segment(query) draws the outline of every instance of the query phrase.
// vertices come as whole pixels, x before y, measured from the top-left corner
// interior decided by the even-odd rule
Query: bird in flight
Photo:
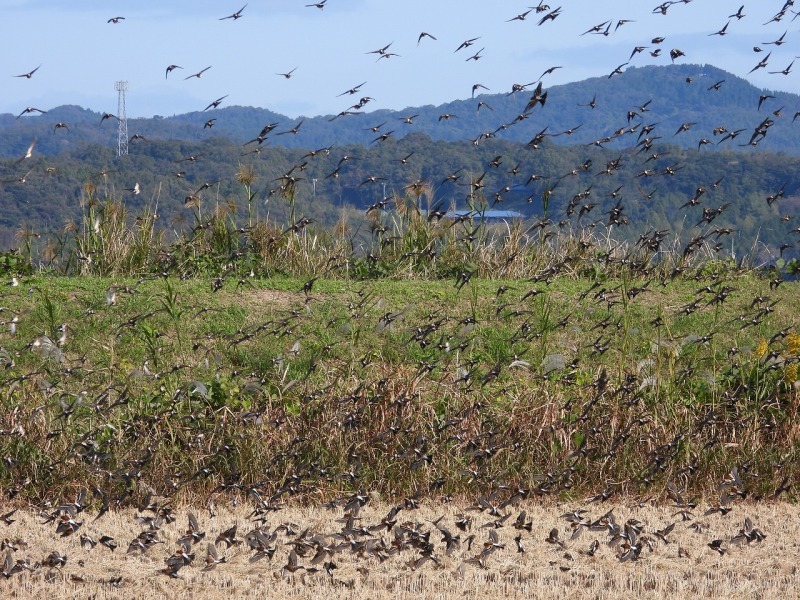
[[[475,38],[468,39],[461,43],[461,45],[454,51],[457,52],[464,48],[466,48],[470,46],[481,37],[477,37]]]
[[[166,79],[171,72],[175,69],[182,69],[183,67],[174,64],[170,64],[166,69],[165,78]]]
[[[545,15],[545,16],[541,18],[538,24],[540,26],[549,20],[553,21],[560,15],[561,7],[558,7]]]
[[[107,23],[116,24],[120,23],[123,20],[125,20],[125,17],[113,17],[108,20]]]
[[[315,7],[321,10],[323,10],[327,0],[321,0],[320,2],[311,4],[307,4],[304,6],[309,7]]]
[[[366,82],[364,82],[354,87],[336,96],[338,97],[349,94],[349,95],[353,95],[357,94],[359,90],[362,86],[366,84]]]
[[[437,40],[437,38],[432,35],[424,31],[419,34],[417,45],[419,45],[421,41],[424,37],[427,37],[433,40]]]
[[[535,7],[532,7],[528,10],[519,14],[512,18],[507,20],[506,22],[511,22],[517,20],[521,21],[525,20],[528,14],[533,11]]]
[[[48,112],[34,107],[26,107],[16,118],[18,119],[22,116],[26,114],[34,112],[38,112],[41,114],[45,114]]]
[[[754,67],[751,70],[748,74],[753,72],[759,69],[764,68],[766,67],[771,54],[771,52],[770,52]]]
[[[15,165],[23,161],[28,158],[31,158],[32,154],[37,142],[37,139],[34,139],[29,146],[24,155],[15,161]]]
[[[369,54],[378,54],[382,56],[386,55],[387,53],[388,48],[394,43],[390,41],[390,43],[383,47],[376,50],[370,51],[366,53]]]
[[[481,48],[480,50],[473,55],[466,59],[465,61],[469,61],[472,60],[476,61],[482,58],[481,53],[486,48]]]
[[[19,75],[14,76],[14,77],[31,79],[34,73],[39,69],[41,65],[40,65],[36,67],[36,68],[29,72]]]
[[[108,119],[113,118],[119,120],[118,117],[110,113],[104,113],[101,118],[101,120],[100,124],[102,125],[103,122]]]
[[[191,78],[201,78],[204,72],[205,72],[211,68],[211,66],[209,66],[196,73],[189,76],[184,79],[187,80]]]
[[[234,13],[225,17],[220,18],[219,20],[223,20],[230,19],[236,20],[242,17],[242,13],[245,8],[246,8],[247,4],[246,3],[243,7]]]
[[[792,65],[793,67],[794,60],[792,60],[788,66],[784,69],[779,71],[772,71],[768,73],[770,74],[777,74],[788,75],[791,71]]]
[[[622,75],[622,68],[628,64],[628,62],[625,62],[614,69],[608,76],[609,80],[612,76],[619,74]]]
[[[228,97],[228,95],[219,98],[210,103],[204,110],[203,112],[204,112],[212,108],[217,108],[221,103],[224,99]]]
[[[716,32],[707,35],[712,36],[713,36],[717,35],[722,36],[726,35],[726,31],[729,25],[730,25],[730,21],[729,21],[725,24],[726,25]]]
[[[276,75],[278,75],[282,76],[287,79],[290,79],[294,71],[296,71],[298,67],[296,67],[291,70],[287,72],[283,73],[276,73]]]
[[[27,179],[35,169],[33,166],[27,173],[22,176],[18,178],[12,179],[6,179],[0,180],[0,183],[6,184],[9,183],[18,183],[22,184],[26,182]]]

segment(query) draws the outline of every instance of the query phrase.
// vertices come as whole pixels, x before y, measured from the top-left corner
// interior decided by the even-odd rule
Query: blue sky
[[[438,104],[470,96],[473,84],[480,83],[494,93],[510,91],[512,84],[534,82],[547,67],[562,66],[544,79],[545,86],[609,74],[616,66],[627,61],[635,45],[650,47],[630,60],[630,65],[669,64],[669,51],[675,47],[686,54],[675,62],[711,64],[748,79],[757,86],[800,93],[800,58],[789,75],[767,73],[784,69],[800,52],[800,20],[789,10],[781,21],[767,23],[784,5],[783,0],[745,1],[743,20],[727,18],[741,6],[741,0],[695,0],[669,5],[666,15],[654,14],[656,0],[565,0],[549,3],[552,10],[561,7],[560,16],[539,26],[537,22],[545,13],[530,12],[524,20],[507,21],[536,4],[530,0],[327,0],[324,10],[304,6],[314,0],[250,0],[239,19],[219,20],[243,7],[245,0],[91,1],[87,0],[0,0],[3,17],[0,27],[0,113],[18,114],[29,105],[44,110],[64,104],[75,104],[98,111],[116,112],[115,80],[128,80],[128,117],[179,114],[202,109],[219,97],[228,95],[221,106],[240,105],[267,108],[291,117],[339,113],[364,96],[375,98],[365,110]],[[603,21],[612,20],[612,32],[619,19],[632,19],[611,35],[580,34]],[[665,37],[660,58],[648,54],[655,36]],[[391,43],[388,51],[400,55],[378,60],[371,52]],[[749,71],[772,50],[767,67],[748,75]],[[365,81],[357,96],[337,96]],[[469,38],[479,38],[473,45],[455,53],[456,47]],[[182,66],[165,79],[165,69],[170,63]],[[709,36],[730,21],[726,36]],[[201,79],[184,78],[210,65]],[[30,79],[14,77],[42,66]],[[423,30],[438,38],[416,41]],[[782,46],[766,44],[786,33]],[[126,18],[116,25],[106,21],[119,15]],[[466,60],[482,48],[480,60]],[[296,68],[290,79],[277,75]]]

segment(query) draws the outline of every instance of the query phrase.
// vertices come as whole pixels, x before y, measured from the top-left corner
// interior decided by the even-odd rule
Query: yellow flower
[[[790,385],[797,381],[798,381],[798,367],[797,363],[793,363],[785,366],[784,379],[785,382]]]
[[[800,355],[800,334],[796,333],[792,333],[787,336],[787,349],[790,354],[795,355]]]
[[[765,339],[761,339],[754,352],[756,357],[760,358],[767,354],[768,348],[768,344]]]

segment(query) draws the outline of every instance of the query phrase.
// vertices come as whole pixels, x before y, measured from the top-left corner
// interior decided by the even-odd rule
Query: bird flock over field
[[[546,530],[523,508],[519,510],[520,491],[510,493],[504,502],[495,496],[481,498],[473,505],[431,517],[431,509],[408,497],[388,508],[369,506],[370,497],[362,492],[326,503],[314,520],[303,521],[262,499],[254,490],[255,509],[247,516],[248,525],[227,521],[212,503],[203,517],[189,510],[185,515],[166,500],[148,494],[127,517],[126,529],[134,532],[122,540],[103,533],[103,521],[86,514],[87,502],[85,490],[72,501],[35,516],[39,524],[31,523],[32,518],[12,510],[0,516],[7,536],[2,543],[4,555],[2,574],[6,580],[25,574],[57,582],[66,570],[73,586],[92,583],[125,589],[135,582],[115,563],[115,571],[103,574],[81,568],[92,560],[107,560],[120,554],[148,569],[147,574],[199,580],[210,571],[238,573],[271,573],[275,580],[308,584],[312,578],[319,578],[336,587],[354,588],[393,569],[396,573],[449,569],[456,580],[463,580],[469,571],[492,571],[497,564],[524,563],[529,552],[548,560],[550,566],[563,572],[580,571],[591,565],[608,567],[611,562],[627,563],[667,556],[685,561],[697,561],[730,552],[745,555],[769,538],[750,517],[721,526],[712,509],[695,519],[695,504],[669,489],[675,503],[670,523],[653,525],[632,516],[624,518],[617,515],[623,510],[633,516],[644,507],[571,509],[558,516],[558,525]],[[35,559],[17,524],[51,530],[73,550],[69,552],[54,550]],[[712,532],[731,531],[725,537],[714,537]],[[320,514],[328,523],[320,525]]]
[[[455,577],[490,568],[498,556],[521,555],[540,545],[554,551],[554,564],[566,572],[601,555],[626,564],[661,554],[689,560],[700,553],[745,552],[778,536],[738,509],[744,499],[779,500],[797,484],[796,463],[776,454],[768,471],[743,459],[712,484],[711,503],[687,496],[704,451],[741,449],[743,432],[754,430],[760,441],[778,440],[789,427],[779,395],[760,397],[753,413],[749,403],[775,373],[797,369],[800,343],[792,324],[774,322],[785,288],[780,274],[771,275],[768,294],[743,297],[737,283],[690,266],[694,255],[720,253],[733,228],[717,225],[734,201],[707,204],[729,173],[709,173],[684,204],[696,229],[667,271],[655,264],[669,232],[650,229],[627,249],[601,252],[585,240],[513,285],[500,286],[479,315],[442,301],[427,314],[385,304],[364,284],[345,299],[332,299],[325,331],[310,334],[306,328],[318,312],[315,285],[325,274],[342,272],[355,262],[352,256],[335,255],[294,294],[293,303],[223,335],[212,327],[187,341],[176,324],[187,316],[204,323],[216,309],[182,306],[168,286],[154,310],[143,312],[127,307],[142,290],[181,273],[180,259],[164,251],[158,273],[134,285],[112,284],[103,300],[74,294],[71,303],[85,303],[73,323],[17,344],[30,331],[30,313],[0,306],[3,345],[18,345],[18,352],[0,349],[8,399],[27,394],[42,405],[21,406],[0,418],[0,438],[35,447],[70,440],[41,470],[27,471],[20,454],[3,456],[8,501],[23,499],[31,476],[47,478],[75,469],[94,480],[69,482],[75,500],[52,502],[39,498],[34,509],[13,508],[0,515],[2,579],[61,572],[72,560],[66,553],[29,547],[16,523],[20,511],[35,510],[41,528],[90,552],[128,553],[171,579],[196,571],[224,570],[235,562],[267,567],[278,578],[320,577],[343,586],[338,564],[351,563],[365,580],[376,565],[395,563],[408,570],[451,567]],[[591,175],[614,179],[624,161],[640,163],[635,182],[619,181],[601,221],[610,229],[627,225],[626,193],[654,199],[637,181],[674,176],[684,166],[665,159],[661,144],[696,130],[691,118],[669,132],[647,118],[653,105],[670,99],[643,98],[637,106],[620,108],[620,125],[588,145],[589,149],[624,146],[627,151],[599,166],[590,157],[563,173],[531,173],[520,163],[506,171],[504,185],[489,190],[484,180],[508,166],[498,155],[473,179],[457,169],[436,188],[464,186],[466,198],[485,197],[489,206],[500,205],[515,186],[543,185],[546,198]],[[669,419],[683,420],[669,440],[650,411],[661,369],[672,368],[670,384],[688,396],[709,383],[706,365],[719,359],[711,348],[724,337],[731,369],[714,406],[681,405]],[[72,355],[68,331],[84,319],[100,321],[120,344],[151,356],[109,385],[103,366]],[[546,78],[564,67],[556,64],[528,83],[514,83],[510,91],[527,99],[518,117],[471,140],[474,146],[536,121],[526,148],[534,156],[553,136],[573,136],[585,123],[554,132],[538,118],[549,106]],[[746,151],[759,146],[775,126],[794,123],[765,94],[752,100],[757,125],[726,124],[701,134],[698,147],[738,144]],[[552,385],[571,397],[563,407],[536,405],[534,413],[553,411],[535,432],[519,425],[516,405],[508,421],[491,404],[524,376],[541,393]],[[569,493],[594,467],[605,470],[605,486],[561,516],[560,526],[545,531],[527,515],[525,504],[545,496]],[[236,522],[210,530],[197,510],[180,517],[175,497],[196,486],[215,498],[252,506],[246,526]],[[373,363],[373,352],[356,356],[341,349],[373,335],[419,353],[419,361],[400,385]],[[658,485],[675,510],[669,523],[645,523],[602,505],[632,489],[648,491]],[[384,516],[370,513],[369,478],[389,467],[398,478],[422,473],[427,488],[394,504]],[[627,307],[653,311],[639,346],[652,345],[652,355],[613,374],[613,366],[581,373],[581,360],[627,356]],[[622,284],[602,277],[560,302],[547,299],[552,281],[591,262],[626,276]],[[423,518],[418,513],[427,498],[452,485],[475,498],[453,517]],[[556,27],[569,8],[540,2],[501,19],[509,26]],[[793,73],[794,57],[776,65],[777,53],[793,36],[787,32],[754,48],[755,70],[785,77]],[[41,164],[35,139],[9,165],[2,186],[33,185]],[[275,178],[273,193],[292,195],[310,162],[338,152],[333,139]],[[615,78],[640,55],[677,61],[692,57],[655,36],[606,73]],[[303,132],[304,117],[287,124],[267,123],[243,145],[247,153]],[[419,115],[411,112],[371,127],[371,146],[387,145],[412,129]],[[282,516],[295,497],[311,503],[326,495],[327,523],[293,523]],[[367,79],[330,95],[353,103],[330,119],[351,118],[372,104]],[[560,225],[578,222],[598,206],[591,182],[566,202]],[[425,220],[464,228],[463,243],[476,241],[475,213],[454,217],[434,202]],[[214,75],[214,66],[168,64],[157,76],[174,85]],[[174,338],[190,347],[199,364],[155,365],[161,345],[175,342],[169,323],[175,323]],[[594,340],[564,355],[549,353],[534,364],[531,357],[554,338],[570,339],[586,328]],[[134,510],[135,535],[119,540],[103,531],[108,512]],[[284,348],[261,373],[237,363],[258,342]],[[474,35],[445,50],[467,63],[482,61],[492,49]],[[684,275],[699,282],[671,306],[656,310],[650,301]],[[734,303],[733,316],[691,336],[672,335],[688,319],[719,314]],[[250,473],[241,448],[254,441],[274,451],[263,472]],[[22,292],[52,306],[51,297],[16,275],[0,295],[3,302]],[[213,129],[225,115],[217,111],[232,95],[221,93],[199,109],[201,129]],[[608,39],[635,20],[614,17],[574,34]],[[548,440],[552,461],[533,475],[523,454],[541,448],[540,439]],[[316,443],[325,431],[349,442],[339,463]],[[798,189],[795,181],[764,191],[764,203],[777,208]],[[711,519],[723,519],[735,509],[738,520],[732,535],[704,535]],[[394,205],[385,197],[365,209],[376,236],[386,233],[378,216]],[[448,292],[464,295],[478,269],[465,267],[455,272]],[[364,52],[379,63],[404,59],[392,41]],[[227,380],[248,403],[232,408],[215,404]],[[747,353],[735,345],[753,331],[769,331],[761,350]],[[274,242],[302,233],[314,220],[303,215],[275,234]],[[492,332],[506,331],[511,355],[492,361]],[[708,36],[725,37],[748,12],[743,4]],[[785,0],[765,25],[795,21],[794,0]],[[693,0],[676,0],[653,6],[652,14],[672,17]],[[445,43],[433,28],[409,37],[412,47]],[[220,27],[236,27],[252,8],[247,5],[218,17]],[[173,164],[202,171],[203,153],[174,156]],[[531,227],[543,244],[557,224],[545,217]],[[140,386],[152,395],[153,414],[136,414]],[[231,288],[238,275],[225,273],[211,282],[211,294]],[[420,397],[432,390],[446,398],[434,408],[417,410]],[[472,82],[474,111],[493,110],[480,95],[488,86]],[[343,154],[328,178],[338,179],[359,157]],[[217,180],[188,191],[184,203],[196,205]],[[575,99],[590,121],[601,96]],[[343,0],[324,0],[297,7],[324,13]],[[21,120],[47,116],[47,111],[30,105],[14,116]],[[385,178],[376,172],[360,178],[359,187],[376,189]],[[639,466],[624,482],[613,473],[627,459]],[[671,541],[688,531],[703,542],[692,548]],[[13,77],[23,80],[47,76],[44,64]],[[70,122],[53,122],[51,135],[70,135]],[[119,438],[135,446],[125,457],[113,454]],[[300,64],[273,76],[289,81],[304,70]],[[790,229],[780,252],[794,247],[800,227]],[[334,372],[335,383],[314,388],[315,376]],[[135,180],[119,187],[135,197],[146,190]],[[287,381],[290,363],[307,361],[295,380]],[[164,466],[162,453],[171,448],[183,460]],[[250,291],[252,276],[236,280],[236,293]],[[114,15],[105,24],[125,28],[132,19]],[[95,126],[106,127],[120,118],[106,111]],[[498,274],[519,257],[516,251],[496,265]],[[427,184],[413,179],[405,189],[412,196]],[[725,93],[725,81],[716,81],[705,92]],[[440,464],[460,464],[458,473],[436,470]],[[414,152],[395,157],[403,165],[414,163]],[[424,259],[432,247],[400,257]],[[39,362],[34,372],[21,372],[33,358]],[[441,126],[461,115],[442,113]],[[785,211],[779,221],[788,224],[795,216]],[[212,373],[207,383],[189,377]],[[137,133],[129,141],[148,142]],[[162,176],[185,178],[183,171]]]
[[[790,127],[800,115],[800,111],[771,105],[776,95],[767,93],[753,99],[753,112],[759,118],[757,123],[721,123],[710,131],[700,131],[689,118],[675,131],[666,131],[658,121],[651,122],[647,115],[668,98],[643,98],[636,106],[620,107],[620,123],[592,141],[588,150],[608,147],[626,149],[625,155],[607,162],[604,169],[589,158],[565,173],[539,173],[529,164],[520,165],[504,174],[499,170],[503,157],[499,156],[468,182],[465,173],[456,173],[441,183],[458,185],[436,187],[440,206],[458,196],[465,187],[464,199],[482,195],[495,207],[519,189],[530,189],[529,201],[544,193],[561,200],[567,211],[559,223],[562,227],[573,217],[589,215],[598,206],[615,201],[606,225],[626,224],[625,199],[653,201],[657,187],[651,192],[645,191],[645,181],[676,176],[684,167],[660,147],[681,136],[697,135],[697,149],[716,147],[757,148],[775,126]],[[593,110],[604,98],[576,98],[574,103],[585,108],[585,121],[557,132],[543,122],[548,98],[547,77],[569,65],[554,65],[543,70],[537,79],[511,85],[508,95],[523,95],[528,99],[523,110],[512,120],[477,135],[471,142],[476,146],[492,138],[501,139],[511,128],[531,130],[526,146],[531,152],[531,162],[550,139],[565,139],[591,123]],[[792,74],[794,58],[787,55],[785,65],[776,65],[777,53],[785,54],[793,39],[788,27],[798,16],[793,0],[777,4],[775,13],[762,25],[765,29],[786,23],[786,31],[752,48],[755,62],[749,73],[763,70],[778,77]],[[711,173],[708,180],[692,182],[695,192],[683,209],[689,209],[688,218],[700,226],[709,225],[729,207],[728,201],[715,206],[704,206],[727,173]],[[654,36],[633,47],[626,59],[607,72],[608,79],[618,76],[641,55],[656,61],[664,54],[673,63],[680,60],[705,60],[689,56],[679,47],[669,48],[667,36]],[[304,117],[290,124],[267,123],[244,144],[242,156],[260,157],[271,144],[281,144],[281,136],[302,136]],[[559,18],[570,9],[541,2],[505,19],[508,27],[559,27]],[[0,181],[4,186],[33,185],[46,168],[35,154],[37,139],[33,139],[27,151],[6,170],[11,172]],[[336,153],[336,139],[326,146],[313,150],[275,180],[280,185],[264,191],[265,199],[276,193],[294,192],[299,181],[308,186],[304,173],[311,160]],[[377,146],[400,138],[413,130],[417,114],[407,114],[364,128],[373,134],[369,146]],[[365,80],[351,87],[331,94],[331,98],[359,99],[331,117],[330,121],[365,114],[376,99],[369,95],[369,82]],[[623,163],[641,162],[633,181],[621,181],[610,196],[599,199],[589,177],[599,176],[612,180]],[[579,38],[611,39],[622,29],[636,27],[638,19],[616,18],[604,20],[574,34]],[[487,50],[480,36],[472,36],[447,49],[444,55],[463,56],[465,62],[478,62]],[[163,74],[168,81],[177,70],[189,69],[184,81],[214,76],[213,65],[192,66],[168,63]],[[731,33],[742,19],[750,18],[744,5],[720,17],[726,19],[723,27],[706,35],[721,38]],[[667,1],[652,8],[650,18],[680,18],[680,10],[693,0]],[[795,194],[796,184],[788,180],[778,189],[763,190],[764,198],[770,208]],[[374,56],[377,62],[403,59],[393,40],[375,49],[365,49],[363,55]],[[322,181],[341,182],[356,158],[344,154],[336,167],[326,173]],[[485,98],[475,94],[490,91],[486,84],[471,83],[471,96],[476,112],[493,110]],[[719,243],[727,228],[699,229],[687,250],[699,241]],[[382,173],[368,173],[354,185],[376,191],[387,179]],[[432,29],[413,34],[416,46],[446,44]],[[248,4],[235,12],[218,17],[220,27],[237,27],[232,23],[248,17]],[[227,92],[197,108],[201,113],[214,112],[232,97]],[[707,94],[725,93],[725,81],[701,82],[687,78],[686,85],[707,85]],[[203,116],[197,126],[203,130],[212,130],[225,117]],[[289,81],[304,69],[302,63],[273,75]],[[16,115],[18,119],[48,113],[43,109],[28,105]],[[13,76],[24,80],[46,76],[41,66]],[[440,127],[470,116],[444,112],[439,117]],[[298,5],[299,10],[325,11],[334,7],[326,2]],[[121,182],[119,187],[135,195],[146,191],[136,181]],[[69,135],[70,123],[61,121],[52,125],[52,135]],[[395,157],[402,165],[418,170],[413,153]],[[122,15],[108,18],[108,26],[126,27],[131,21]],[[796,229],[789,228],[781,253],[794,247]],[[116,114],[104,112],[99,125],[118,121]],[[187,190],[185,201],[190,205],[202,199],[192,190]],[[146,137],[134,132],[128,142],[146,143]],[[186,179],[186,170],[158,175]],[[785,213],[775,226],[791,221],[793,215]],[[571,188],[586,181],[585,188],[574,195]],[[421,187],[423,180],[409,181],[408,187]],[[572,184],[567,196],[561,197],[566,184]],[[492,190],[487,187],[483,178],[492,180]],[[175,157],[176,164],[191,159]]]

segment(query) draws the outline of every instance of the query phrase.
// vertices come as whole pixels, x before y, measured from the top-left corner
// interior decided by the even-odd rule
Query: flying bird
[[[201,78],[204,72],[205,72],[211,68],[211,66],[209,66],[196,73],[189,76],[184,79],[187,80],[191,78]]]
[[[528,10],[519,14],[512,18],[507,20],[506,22],[511,22],[516,20],[521,21],[525,20],[528,14],[534,10],[534,7],[532,7]]]
[[[390,41],[390,43],[383,47],[376,50],[370,51],[366,53],[369,54],[378,54],[382,56],[386,55],[387,53],[388,48],[394,43]]]
[[[32,157],[32,154],[37,142],[37,139],[34,139],[29,146],[24,155],[15,161],[15,165],[27,159]]]
[[[125,20],[125,17],[113,17],[108,20],[107,23],[116,24],[120,23],[123,20]]]
[[[788,75],[791,71],[792,65],[793,67],[794,60],[792,60],[788,66],[784,69],[779,71],[774,71],[768,73],[770,74],[777,74]]]
[[[457,52],[462,49],[470,46],[481,37],[478,37],[474,38],[468,39],[461,43],[461,45],[453,52]]]
[[[217,108],[221,103],[224,99],[228,97],[228,95],[219,98],[210,103],[203,111],[204,112],[212,108]]]
[[[42,65],[40,65],[36,67],[36,68],[29,72],[19,75],[14,76],[14,77],[31,79],[33,75],[41,66]]]
[[[364,82],[347,90],[336,96],[338,97],[349,94],[349,95],[353,95],[357,94],[359,90],[362,86],[366,84],[366,82]]]
[[[22,176],[18,178],[12,179],[6,179],[0,180],[0,183],[6,184],[11,183],[17,183],[22,184],[26,183],[27,179],[35,169],[33,166],[29,171]]]
[[[787,32],[785,31],[779,38],[774,41],[770,42],[765,42],[762,44],[767,45],[774,45],[779,46],[785,43],[784,38]]]
[[[679,49],[674,49],[670,50],[670,56],[673,63],[677,58],[685,56],[685,53]]]
[[[419,45],[421,41],[424,37],[427,37],[433,40],[437,40],[437,38],[430,34],[424,31],[419,34],[417,45]]]
[[[320,2],[311,4],[307,4],[304,6],[309,7],[315,7],[319,9],[319,10],[323,10],[327,0],[321,0]]]
[[[747,74],[749,74],[759,69],[764,68],[766,67],[771,54],[771,52],[770,52]]]
[[[483,57],[479,54],[486,48],[482,48],[473,55],[466,59],[465,58],[465,62],[468,61],[472,60],[476,61]]]
[[[225,17],[220,18],[219,20],[223,20],[230,19],[236,20],[242,17],[242,11],[246,8],[247,4],[246,3],[243,7],[234,13]]]
[[[34,107],[27,107],[16,117],[18,120],[21,116],[34,112],[38,112],[41,114],[45,114],[48,112]]]
[[[475,92],[479,89],[484,89],[488,91],[489,91],[489,88],[479,83],[477,83],[472,86],[472,98],[474,98],[475,94]]]
[[[622,75],[622,68],[628,64],[628,62],[625,62],[614,69],[608,76],[609,80],[612,76],[619,74]]]
[[[723,28],[722,28],[716,32],[712,33],[713,34],[708,34],[708,36],[713,36],[717,35],[722,36],[726,35],[726,31],[728,26],[730,25],[730,21],[728,21]]]
[[[287,72],[283,73],[276,73],[276,75],[282,76],[287,79],[290,79],[292,75],[297,69],[299,67],[296,67],[291,70]]]
[[[172,64],[166,67],[165,79],[169,77],[167,76],[175,69],[180,69],[184,68],[178,65]]]
[[[548,21],[548,20],[553,21],[560,15],[561,7],[558,7],[550,12],[540,19],[538,23],[539,26]]]

